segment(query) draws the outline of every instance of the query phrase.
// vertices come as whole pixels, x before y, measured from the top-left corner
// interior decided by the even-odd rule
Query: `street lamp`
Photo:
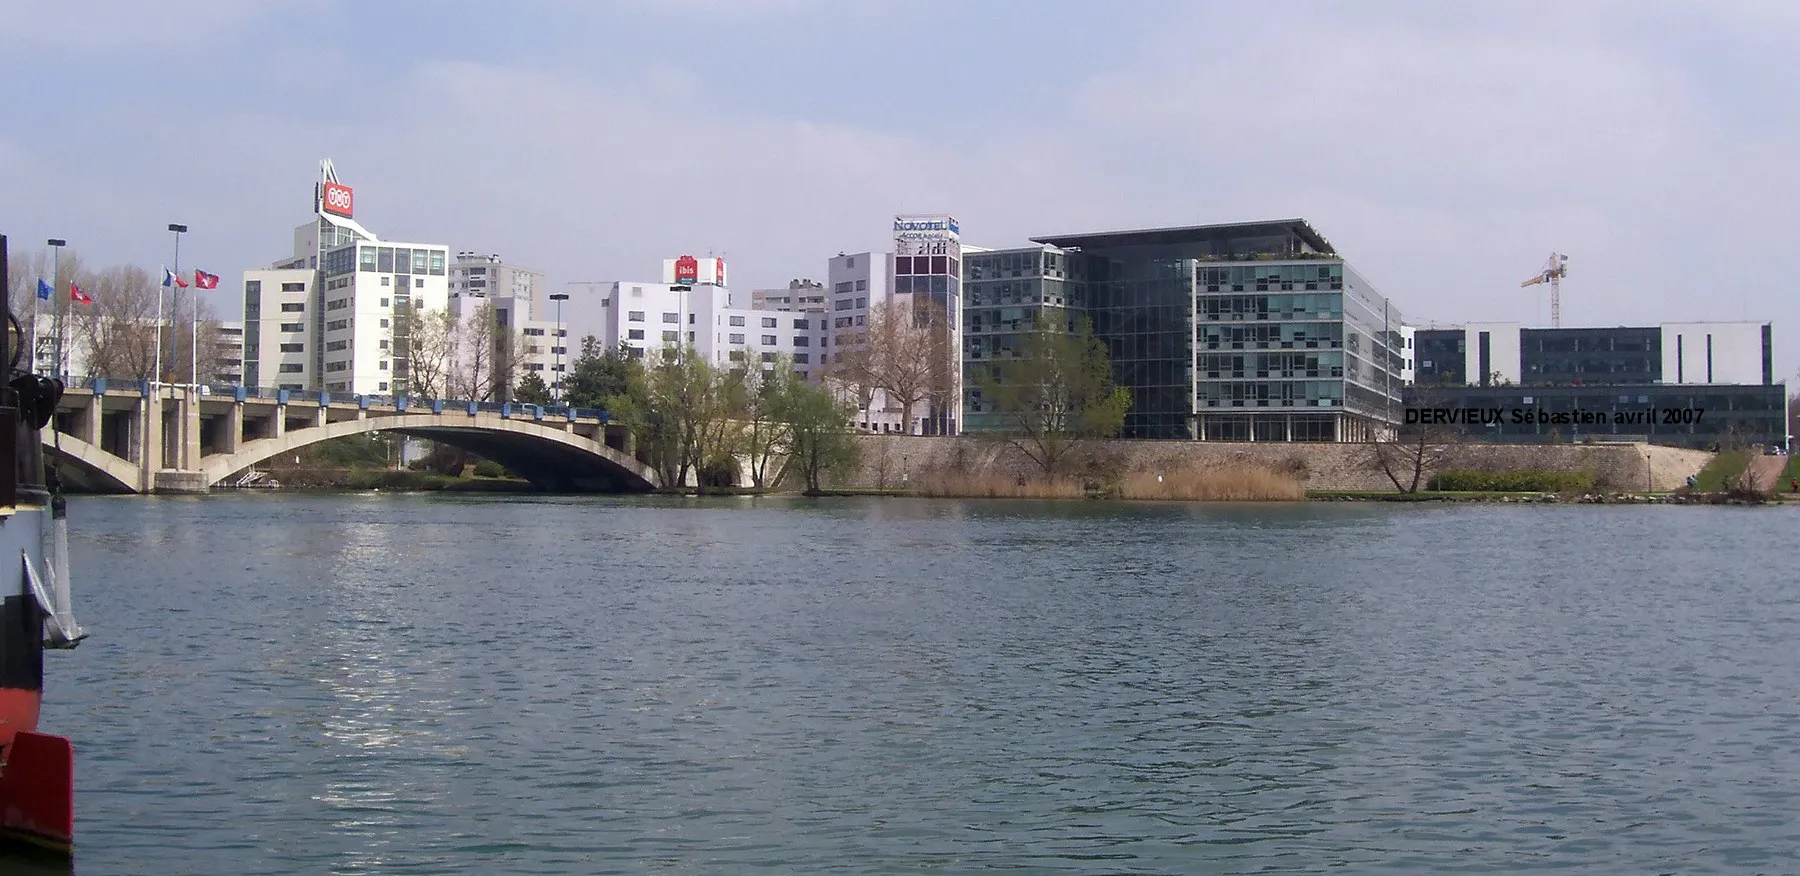
[[[678,362],[684,362],[686,342],[682,340],[682,335],[686,330],[689,318],[688,311],[688,295],[692,290],[692,286],[685,284],[676,284],[669,287],[670,291],[677,293],[680,297],[679,302],[679,320],[677,334],[677,350]]]
[[[562,303],[570,298],[569,293],[550,293],[549,299],[556,302],[556,334],[552,341],[555,354],[555,364],[553,374],[553,399],[559,403],[563,401],[562,387],[563,375],[562,357],[564,348],[563,337],[563,326]]]
[[[53,366],[57,375],[61,377],[62,365],[63,324],[61,319],[63,295],[68,293],[57,294],[53,302],[55,330],[57,335],[54,349],[56,360]],[[53,259],[52,284],[56,289],[61,290],[60,259],[60,250],[67,245],[66,239],[52,238],[47,240],[47,245],[53,248]],[[34,293],[31,321],[32,345],[32,361],[33,371],[37,371],[37,332],[36,319],[38,298]]]
[[[163,375],[162,342],[164,320],[163,299],[163,286],[159,285],[154,360],[155,372],[152,377],[153,385],[160,385]],[[180,235],[189,229],[185,224],[170,223],[167,227],[174,235],[174,254],[172,272],[178,276],[180,272],[179,261],[179,249]],[[178,293],[171,292],[170,296],[175,298],[173,310],[178,313]],[[172,316],[167,323],[172,326],[174,321]],[[173,345],[173,334],[171,334],[171,345]]]

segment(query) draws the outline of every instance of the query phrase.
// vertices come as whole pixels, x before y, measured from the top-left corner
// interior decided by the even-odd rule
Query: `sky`
[[[91,264],[133,263],[156,269],[171,259],[170,221],[187,224],[180,261],[226,276],[219,311],[236,314],[235,275],[289,254],[293,227],[307,220],[321,157],[356,191],[357,220],[384,238],[495,253],[565,281],[657,280],[662,260],[684,253],[725,256],[737,289],[822,277],[830,255],[890,247],[895,212],[951,212],[969,244],[1010,247],[1047,234],[1296,217],[1308,220],[1413,322],[1549,321],[1547,292],[1519,287],[1556,250],[1570,256],[1562,303],[1565,326],[1712,320],[1774,321],[1779,377],[1800,371],[1800,303],[1786,230],[1800,201],[1800,56],[1791,46],[1800,6],[1790,0],[1563,0],[1559,2],[1075,0],[544,0],[480,4],[434,0],[0,1],[0,230],[26,246],[61,236]]]

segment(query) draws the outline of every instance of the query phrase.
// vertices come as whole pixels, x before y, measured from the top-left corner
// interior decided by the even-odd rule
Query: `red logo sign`
[[[675,260],[675,279],[677,283],[686,284],[696,283],[698,278],[698,262],[696,258],[690,255],[682,255]]]
[[[351,187],[327,182],[324,186],[322,207],[325,212],[346,217],[353,217],[353,191]]]

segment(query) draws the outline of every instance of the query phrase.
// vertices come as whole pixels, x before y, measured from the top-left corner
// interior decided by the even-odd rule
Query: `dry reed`
[[[916,491],[919,495],[943,498],[1017,498],[1040,499],[1084,499],[1087,493],[1080,481],[1069,479],[1046,480],[1042,478],[1022,477],[994,473],[926,472],[918,478]]]
[[[1263,466],[1247,463],[1211,466],[1191,464],[1162,471],[1135,471],[1124,476],[1117,485],[1114,494],[1123,499],[1197,501],[1294,501],[1305,499],[1305,488],[1300,480],[1292,476]]]

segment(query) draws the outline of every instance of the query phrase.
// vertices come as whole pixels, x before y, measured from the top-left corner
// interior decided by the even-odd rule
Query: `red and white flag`
[[[217,289],[220,280],[219,276],[195,269],[195,284],[198,289]]]
[[[73,302],[83,304],[91,304],[93,299],[88,295],[75,283],[70,283],[70,298]]]

